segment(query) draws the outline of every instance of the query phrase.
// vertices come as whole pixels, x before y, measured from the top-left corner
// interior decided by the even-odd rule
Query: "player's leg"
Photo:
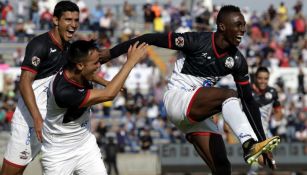
[[[79,160],[77,156],[75,155],[79,152],[77,152],[76,148],[62,146],[50,145],[51,144],[47,145],[49,146],[43,145],[42,150],[42,155],[41,160],[43,175],[72,175],[77,164]]]
[[[280,141],[280,137],[273,137],[263,141],[264,142],[257,143],[258,139],[247,118],[244,112],[242,111],[240,102],[235,91],[228,89],[211,87],[211,88],[204,87],[198,89],[194,94],[190,102],[186,116],[192,121],[198,122],[203,120],[220,111],[222,111],[223,117],[240,141],[243,147],[244,153],[244,159],[249,163],[251,163],[257,159],[263,152],[270,151],[275,148]]]
[[[88,141],[83,145],[79,147],[79,155],[80,153],[79,157],[78,155],[79,161],[77,165],[75,173],[79,175],[107,175],[107,173],[102,157],[100,150],[96,142],[95,136],[91,135]]]
[[[254,138],[252,139],[257,140],[257,138],[249,123],[247,118],[243,111],[242,111],[239,99],[236,97],[237,95],[236,91],[229,89],[211,87],[211,88],[204,87],[199,89],[194,93],[189,105],[188,110],[185,115],[192,121],[196,122],[200,122],[217,113],[222,111],[223,117],[228,124],[234,132],[237,137],[239,137],[240,142],[243,143],[249,139]]]
[[[34,158],[38,153],[40,149],[41,145],[38,141],[35,134],[34,129],[33,127],[30,127],[14,123],[12,123],[11,128],[11,137],[8,143],[4,156],[3,164],[1,170],[1,175],[18,175],[23,173],[26,167]]]
[[[196,150],[201,157],[207,164],[211,170],[213,175],[230,175],[231,173],[231,165],[227,157],[226,149],[223,140],[222,136],[218,134],[204,133],[189,133],[191,134],[187,134],[187,138],[193,145]]]
[[[2,165],[1,172],[0,174],[3,175],[22,175],[22,174],[24,171],[26,167],[27,166],[22,166],[14,164],[15,163],[10,162],[5,159],[3,159],[3,163]]]

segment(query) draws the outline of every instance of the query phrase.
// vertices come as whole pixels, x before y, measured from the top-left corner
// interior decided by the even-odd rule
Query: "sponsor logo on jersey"
[[[265,93],[265,97],[267,100],[271,100],[273,97],[272,93],[268,92]]]
[[[205,53],[201,53],[202,57],[203,57],[209,60],[211,59],[211,56],[206,56],[209,54]]]
[[[202,53],[202,56],[206,58],[207,57],[207,53]]]
[[[175,39],[175,45],[179,47],[183,47],[184,45],[184,38],[180,36],[176,38]]]
[[[32,59],[32,65],[36,67],[40,64],[40,58],[36,57],[38,56],[33,56]]]
[[[225,61],[225,67],[229,68],[229,69],[233,68],[234,64],[234,59],[231,57],[227,57]]]
[[[58,50],[50,48],[50,53],[56,52]]]
[[[84,89],[78,89],[79,92],[84,92]]]

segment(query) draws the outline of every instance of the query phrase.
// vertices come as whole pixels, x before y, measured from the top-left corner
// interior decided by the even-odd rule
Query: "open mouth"
[[[242,41],[243,35],[237,35],[235,38],[238,43],[240,43]]]
[[[74,33],[75,33],[75,30],[68,30],[67,32],[67,36],[68,38],[72,38]]]

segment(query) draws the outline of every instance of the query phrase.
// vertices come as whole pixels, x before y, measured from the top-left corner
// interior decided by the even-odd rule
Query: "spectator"
[[[143,128],[145,129],[141,130],[140,135],[140,143],[141,149],[143,152],[147,152],[151,150],[150,149],[153,143],[152,137],[151,137],[149,128]]]
[[[151,29],[155,16],[154,12],[152,10],[151,5],[150,3],[146,3],[143,7],[144,17],[144,28],[146,32],[152,31],[151,30]]]
[[[38,5],[38,4],[37,0],[31,0],[30,13],[30,20],[32,20],[33,24],[34,24],[36,29],[38,29],[40,25],[40,18],[38,10],[39,10]]]
[[[107,173],[111,175],[112,173],[112,168],[114,168],[115,174],[118,175],[117,160],[118,146],[115,144],[113,136],[108,138],[108,143],[106,144],[105,151],[105,159],[107,166]]]
[[[90,17],[91,23],[91,29],[94,31],[98,31],[99,29],[99,23],[100,19],[104,16],[104,12],[101,5],[99,4],[97,4],[95,8],[91,11],[91,19]]]
[[[51,24],[53,16],[48,8],[46,9],[45,9],[42,13],[40,17],[40,29],[45,30],[49,30],[51,28]]]
[[[133,6],[126,0],[124,2],[123,8],[123,12],[126,17],[130,18],[134,16],[135,16],[135,12]]]

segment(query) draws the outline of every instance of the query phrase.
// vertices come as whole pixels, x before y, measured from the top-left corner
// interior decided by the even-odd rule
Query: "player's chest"
[[[190,57],[189,62],[196,67],[201,70],[215,70],[222,74],[227,73],[231,73],[233,69],[237,66],[239,59],[237,56],[226,55],[219,57],[218,57],[211,51],[204,51]]]
[[[273,97],[273,93],[269,92],[271,91],[266,91],[266,92],[259,94],[258,94],[254,92],[252,94],[254,98],[254,99],[258,104],[265,105],[272,103],[273,103],[274,99]]]

